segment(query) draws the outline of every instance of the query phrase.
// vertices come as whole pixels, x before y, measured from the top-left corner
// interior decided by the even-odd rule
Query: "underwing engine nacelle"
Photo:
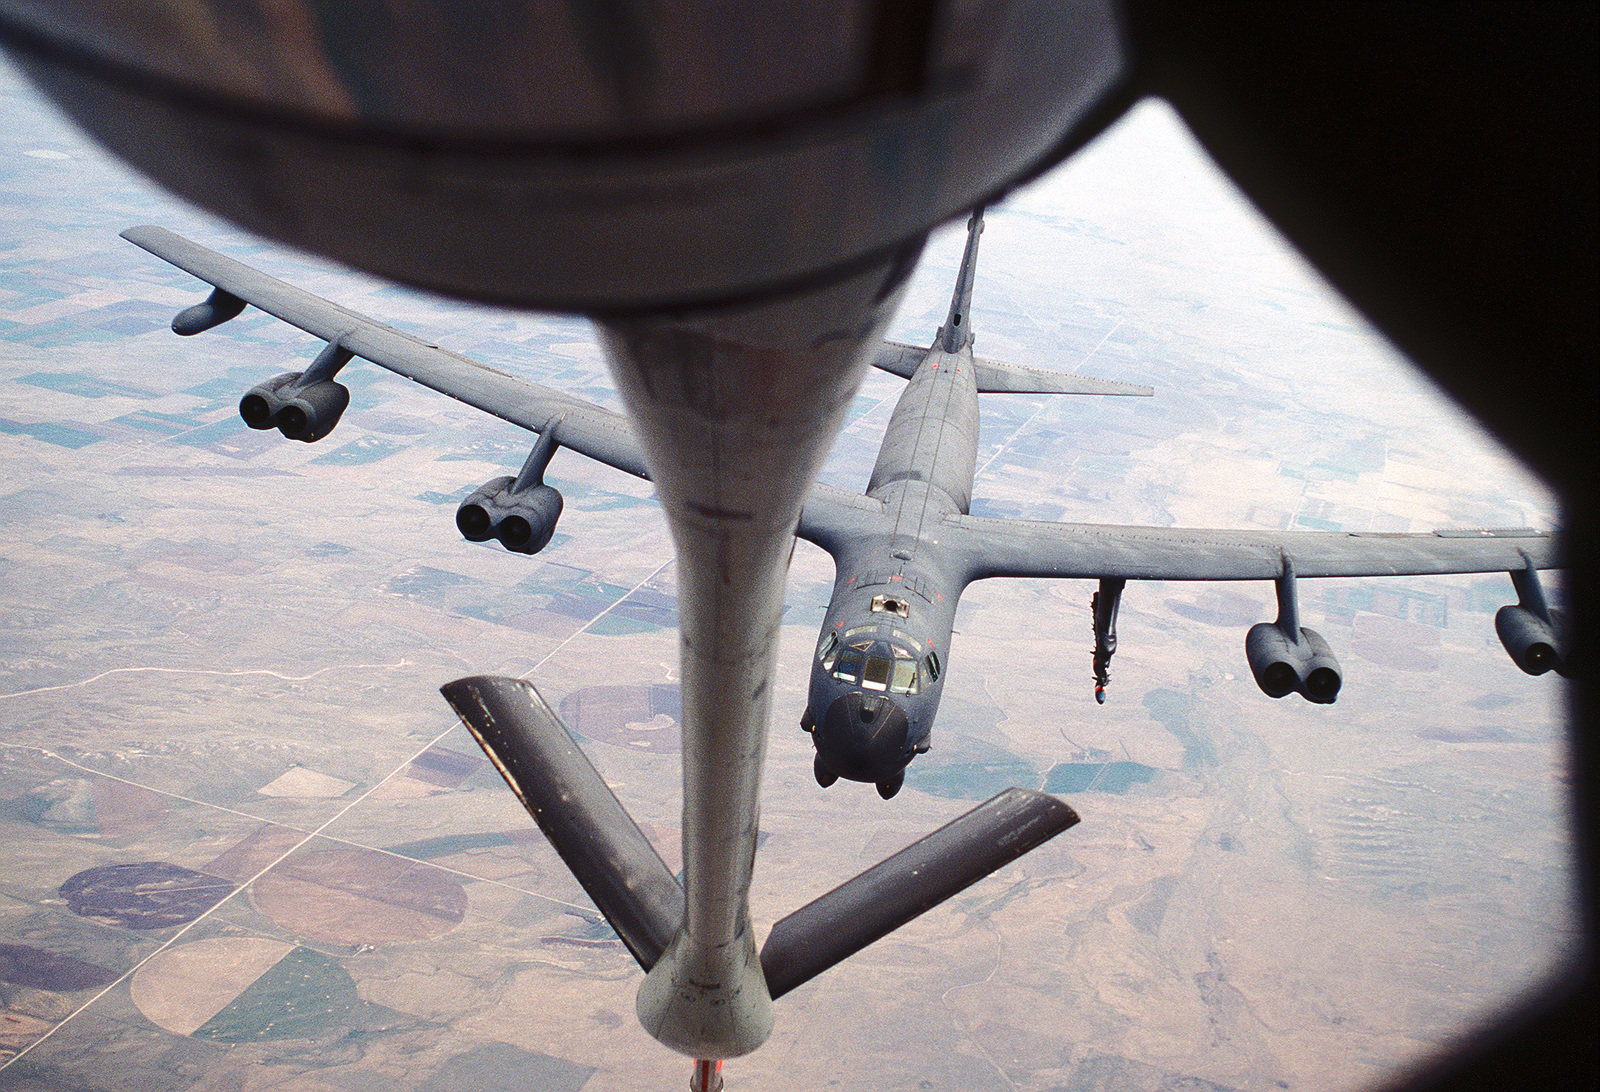
[[[1299,630],[1299,640],[1293,640],[1276,622],[1265,622],[1254,625],[1247,634],[1246,652],[1252,673],[1260,689],[1270,697],[1280,698],[1297,691],[1313,703],[1326,704],[1334,702],[1342,685],[1342,672],[1327,642],[1316,631],[1305,628]]]
[[[1342,671],[1329,645],[1318,632],[1299,626],[1293,567],[1285,556],[1282,575],[1276,581],[1279,613],[1277,621],[1259,623],[1251,627],[1246,637],[1246,655],[1253,675],[1260,689],[1270,697],[1280,698],[1296,691],[1315,704],[1332,704],[1342,687]]]
[[[554,488],[541,483],[521,492],[515,490],[516,477],[504,476],[493,479],[472,493],[458,508],[456,519],[458,528],[466,539],[477,542],[498,539],[507,550],[529,554],[537,553],[549,544],[564,506],[563,496]]]
[[[1565,654],[1560,615],[1549,607],[1535,569],[1530,561],[1526,568],[1509,573],[1519,597],[1519,603],[1501,607],[1495,616],[1495,628],[1503,646],[1520,669],[1529,675],[1540,675],[1554,669],[1561,674],[1566,674]]]
[[[1500,608],[1495,616],[1495,627],[1501,643],[1518,667],[1528,675],[1541,675],[1558,666],[1561,660],[1552,622],[1519,605],[1508,605]]]
[[[339,421],[350,400],[348,389],[332,379],[353,354],[335,341],[327,346],[305,372],[285,373],[252,388],[240,401],[239,414],[250,428],[261,430],[277,427],[286,438],[313,443],[330,433]]]
[[[518,476],[498,476],[477,489],[462,502],[456,514],[457,527],[467,540],[477,542],[497,539],[505,549],[530,555],[539,552],[550,542],[564,507],[563,497],[555,488],[542,482],[543,473],[557,448],[555,421],[544,429]]]

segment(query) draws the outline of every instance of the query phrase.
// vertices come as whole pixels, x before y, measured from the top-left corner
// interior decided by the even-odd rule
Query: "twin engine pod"
[[[1330,704],[1335,701],[1342,685],[1342,672],[1325,638],[1310,628],[1299,628],[1299,640],[1295,640],[1276,622],[1262,622],[1251,627],[1246,637],[1246,653],[1251,670],[1260,689],[1270,697],[1281,698],[1295,691],[1316,704]]]
[[[1260,689],[1271,698],[1281,698],[1295,691],[1314,704],[1332,704],[1342,687],[1342,671],[1328,643],[1316,631],[1300,626],[1294,567],[1286,553],[1282,558],[1281,571],[1275,581],[1278,610],[1278,620],[1253,625],[1246,636],[1246,655],[1253,675]]]
[[[239,415],[251,429],[264,430],[275,427],[287,438],[310,443],[326,437],[338,423],[350,401],[349,389],[333,380],[341,368],[353,358],[353,352],[335,339],[324,346],[307,371],[281,374],[250,389],[239,402]],[[205,301],[178,312],[170,326],[180,336],[194,336],[239,316],[247,302],[217,286]]]
[[[543,483],[543,474],[558,447],[557,433],[564,416],[559,414],[546,421],[532,450],[518,475],[494,478],[473,492],[457,509],[456,524],[465,538],[476,543],[495,538],[509,551],[533,555],[549,545],[564,507],[563,497],[556,489]],[[251,429],[264,430],[275,427],[287,438],[310,443],[322,439],[336,427],[351,400],[349,390],[334,378],[355,354],[342,344],[343,335],[328,342],[305,372],[283,373],[250,389],[239,402],[239,414]],[[173,331],[186,337],[208,330],[239,315],[246,305],[242,298],[216,287],[206,301],[185,309],[172,320]]]
[[[518,491],[515,487],[518,480],[510,475],[491,480],[472,493],[459,507],[456,516],[457,527],[467,540],[477,542],[497,539],[506,550],[532,555],[549,545],[564,505],[563,496],[554,487],[540,483]]]
[[[350,400],[348,388],[333,380],[305,383],[303,373],[295,372],[280,375],[251,389],[240,401],[239,414],[250,428],[261,430],[277,427],[286,438],[313,443],[329,434],[338,423]]]
[[[564,507],[563,497],[557,490],[543,482],[543,474],[558,447],[557,431],[562,419],[558,416],[547,423],[517,476],[501,476],[489,481],[469,495],[458,508],[456,522],[459,530],[468,541],[481,542],[496,538],[507,550],[531,555],[540,551],[550,542]]]
[[[256,386],[246,393],[239,405],[240,415],[249,427],[260,430],[276,427],[287,438],[313,443],[329,434],[338,423],[350,400],[349,390],[333,378],[352,357],[353,353],[335,340],[324,348],[305,372],[285,373]],[[173,322],[175,330],[188,311]]]

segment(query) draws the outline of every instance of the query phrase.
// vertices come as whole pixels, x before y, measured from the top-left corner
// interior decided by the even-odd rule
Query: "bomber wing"
[[[848,542],[884,531],[887,523],[886,509],[883,502],[858,493],[854,493],[821,484],[815,483],[807,497],[796,532],[797,536],[818,545],[837,558],[839,552]]]
[[[489,414],[538,434],[559,417],[559,444],[639,478],[650,478],[628,419],[622,414],[499,370],[424,341],[282,281],[160,227],[144,226],[124,230],[122,237],[227,294],[330,343],[337,342],[354,355]],[[882,512],[881,502],[817,483],[811,490],[801,521],[801,536],[824,545]]]
[[[445,350],[291,285],[159,227],[143,226],[121,232],[124,238],[224,292],[328,342],[336,342],[355,355],[529,431],[542,432],[553,419],[560,417],[560,444],[639,478],[650,477],[629,423],[623,415]]]
[[[1127,580],[1273,580],[1279,605],[1277,621],[1257,623],[1246,636],[1246,652],[1252,673],[1263,692],[1276,699],[1295,691],[1319,705],[1335,701],[1343,679],[1334,653],[1321,635],[1300,625],[1295,584],[1298,577],[1348,577],[1507,572],[1519,598],[1496,613],[1496,632],[1515,663],[1528,674],[1567,670],[1566,628],[1558,611],[1551,611],[1534,570],[1561,567],[1556,537],[1528,529],[1445,530],[1426,533],[1268,532],[1033,522],[954,515],[941,521],[937,541],[956,558],[961,583],[998,576],[1098,579],[1099,589],[1091,601],[1095,639],[1093,662],[1096,700],[1103,703],[1116,644],[1115,621],[1123,588]]]
[[[964,516],[947,517],[938,536],[942,545],[965,559],[967,581],[1003,576],[1153,580],[1274,580],[1282,574],[1286,557],[1299,577],[1342,577],[1502,572],[1559,566],[1556,541],[1552,535],[1527,529],[1449,530],[1420,533],[1273,532],[1056,523]]]

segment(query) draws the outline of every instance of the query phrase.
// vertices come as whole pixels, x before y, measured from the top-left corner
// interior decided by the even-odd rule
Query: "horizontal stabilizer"
[[[1012,787],[775,923],[760,956],[771,996],[776,999],[1080,821],[1074,810],[1054,796]]]
[[[1152,396],[1153,387],[1027,367],[976,357],[974,361],[976,385],[980,393],[1052,394],[1078,394],[1132,396]]]
[[[910,379],[931,350],[927,348],[921,348],[890,341],[884,341],[871,361],[875,367],[905,379]]]
[[[1053,394],[1080,394],[1134,396],[1152,396],[1152,387],[1015,365],[974,356],[975,381],[980,393]],[[931,350],[885,340],[870,362],[877,368],[909,380]]]
[[[516,678],[477,676],[456,680],[441,687],[442,693],[615,931],[645,970],[652,968],[681,926],[685,899],[678,881],[554,713],[530,685]]]

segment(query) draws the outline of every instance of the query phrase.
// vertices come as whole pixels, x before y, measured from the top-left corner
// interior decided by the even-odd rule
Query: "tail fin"
[[[936,346],[948,353],[953,353],[972,344],[973,337],[970,325],[970,308],[979,238],[983,230],[983,207],[975,209],[969,221],[966,247],[947,319],[937,335]]]
[[[996,361],[974,358],[975,378],[980,393],[1044,393],[1148,396],[1153,393],[1149,387],[1027,368]],[[979,239],[983,230],[983,209],[980,205],[969,219],[966,246],[947,318],[936,336],[934,347],[947,353],[954,353],[971,346],[974,341],[970,314]],[[875,366],[909,379],[926,355],[926,351],[887,342],[873,361]]]

